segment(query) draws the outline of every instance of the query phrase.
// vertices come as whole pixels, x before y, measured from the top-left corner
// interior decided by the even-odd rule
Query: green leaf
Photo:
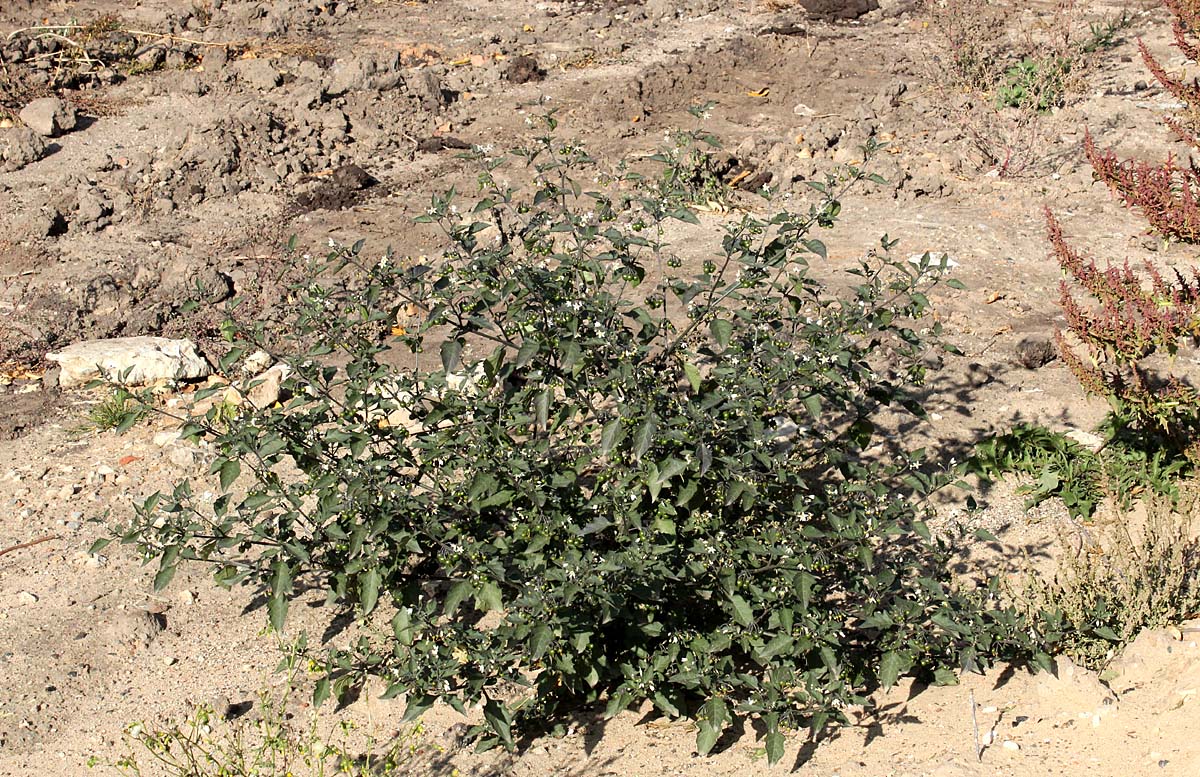
[[[710,331],[714,339],[722,350],[727,349],[731,338],[733,327],[731,322],[727,319],[715,318],[710,323]]]
[[[898,680],[902,664],[902,660],[899,654],[894,651],[889,651],[882,657],[879,675],[879,679],[885,690],[891,688]]]
[[[541,429],[546,429],[548,424],[549,411],[551,396],[551,390],[547,388],[537,394],[535,398],[535,406],[536,426]]]
[[[733,615],[736,622],[744,627],[749,627],[754,623],[753,612],[750,606],[742,596],[736,594],[730,597],[730,601],[733,609]]]
[[[758,654],[760,659],[764,661],[784,652],[790,649],[794,642],[794,638],[789,634],[779,634],[770,641]]]
[[[130,411],[124,414],[121,421],[114,429],[114,433],[118,435],[124,434],[127,431],[139,420],[139,413]]]
[[[652,414],[650,414],[635,434],[634,442],[633,455],[635,460],[640,460],[643,455],[647,452],[653,442],[655,434],[657,430],[657,418]]]
[[[779,762],[784,756],[786,743],[783,735],[777,727],[768,730],[765,739],[765,747],[769,764],[774,764]]]
[[[503,608],[503,602],[501,592],[498,586],[494,581],[488,580],[480,588],[475,596],[475,602],[477,609],[483,612],[488,612],[494,610],[499,610]]]
[[[484,718],[488,725],[499,737],[506,748],[512,749],[514,745],[511,732],[511,713],[503,703],[489,699],[483,707]]]
[[[601,446],[600,451],[601,455],[607,455],[614,447],[623,435],[623,429],[621,419],[617,418],[610,421],[604,425],[601,435]]]
[[[702,383],[702,378],[698,368],[693,364],[689,362],[684,362],[683,367],[684,371],[693,393],[698,393]]]
[[[410,647],[413,643],[415,630],[412,624],[408,608],[402,606],[394,616],[391,622],[393,634],[398,642],[402,645]]]
[[[540,343],[534,338],[528,338],[523,341],[521,346],[518,351],[515,361],[515,365],[519,368],[525,367],[538,353],[540,349]]]
[[[160,591],[168,585],[176,573],[180,551],[179,546],[170,546],[164,553],[160,560],[159,570],[155,576],[153,583],[153,590]]]
[[[697,737],[697,752],[701,755],[707,755],[716,743],[724,726],[728,720],[728,709],[723,699],[716,697],[712,697],[701,708],[698,723],[699,729]]]
[[[970,633],[970,630],[959,624],[952,619],[946,613],[937,613],[931,617],[931,621],[945,630],[958,635],[966,635]]]
[[[95,555],[105,548],[113,541],[113,537],[108,537],[99,539],[92,543],[87,552],[90,555]]]
[[[460,580],[452,585],[446,597],[443,608],[443,613],[447,616],[453,615],[460,605],[473,590],[472,584],[467,580]]]
[[[823,261],[828,259],[826,247],[822,241],[815,239],[807,239],[803,241],[803,243],[806,249],[820,257]]]
[[[670,214],[672,218],[688,223],[698,225],[700,222],[695,212],[688,208],[685,207],[676,209]]]
[[[529,644],[530,656],[533,661],[538,661],[545,655],[548,648],[553,640],[554,635],[549,626],[544,623],[540,623],[532,629]]]
[[[408,698],[406,708],[401,721],[403,723],[410,723],[420,718],[433,704],[435,700],[432,695],[413,694]]]
[[[231,459],[227,459],[221,465],[219,471],[219,479],[221,490],[228,490],[230,486],[237,478],[240,474],[241,470],[240,464],[237,460]]]
[[[945,686],[957,685],[959,682],[958,678],[954,671],[946,668],[937,668],[934,672],[934,681],[936,685]]]
[[[312,698],[314,707],[319,707],[331,696],[330,679],[327,675],[320,678],[317,682],[314,687]]]
[[[633,701],[631,695],[626,691],[619,691],[611,697],[606,707],[604,717],[610,719],[620,712],[628,708]]]
[[[493,494],[487,498],[477,503],[474,507],[478,510],[498,506],[506,505],[510,503],[515,493],[508,489],[503,489]]]
[[[440,350],[441,361],[445,372],[450,373],[458,367],[460,358],[464,345],[462,340],[458,339],[448,339],[442,343]]]
[[[289,605],[288,595],[290,594],[292,580],[291,571],[288,565],[282,558],[274,563],[274,572],[271,582],[271,590],[268,602],[268,609],[270,624],[275,631],[281,632],[285,623]]]
[[[715,745],[720,735],[719,729],[706,722],[700,722],[697,735],[696,746],[698,754],[703,755],[707,755]]]
[[[360,587],[360,601],[363,617],[368,615],[375,609],[381,580],[380,570],[376,567],[371,567],[362,574],[359,579]]]

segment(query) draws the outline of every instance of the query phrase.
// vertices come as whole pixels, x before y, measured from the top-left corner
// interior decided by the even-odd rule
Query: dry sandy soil
[[[1168,103],[1135,59],[1138,34],[1156,51],[1168,52],[1164,11],[1134,4],[1135,19],[1066,106],[1049,118],[1024,176],[998,176],[979,163],[968,127],[929,74],[940,66],[933,37],[918,3],[888,0],[858,18],[823,18],[750,0],[428,0],[223,0],[192,4],[165,0],[6,0],[0,4],[0,34],[118,12],[145,71],[127,77],[105,65],[113,50],[92,50],[91,74],[59,93],[79,109],[79,123],[19,165],[0,166],[0,423],[0,549],[46,536],[53,539],[0,556],[0,775],[82,775],[89,757],[116,759],[126,723],[180,715],[190,703],[214,699],[252,701],[279,659],[251,591],[218,589],[198,570],[183,571],[164,595],[151,594],[151,575],[130,550],[111,546],[99,557],[84,551],[136,502],[184,475],[204,479],[204,460],[155,443],[165,425],[143,424],[124,435],[76,433],[88,395],[56,390],[44,353],[79,340],[138,334],[211,336],[222,299],[257,294],[268,305],[288,234],[308,246],[365,238],[368,251],[413,254],[437,248],[432,236],[411,225],[433,192],[470,179],[453,141],[503,148],[521,141],[527,116],[553,105],[566,129],[606,159],[650,153],[668,128],[692,125],[687,106],[716,100],[710,125],[742,163],[798,197],[802,181],[847,160],[871,134],[891,142],[875,168],[891,182],[847,197],[842,221],[828,238],[831,268],[859,257],[887,233],[905,253],[946,252],[968,289],[939,297],[939,313],[962,350],[930,384],[930,423],[910,433],[959,458],[982,435],[1021,420],[1089,430],[1101,415],[1058,361],[1030,370],[1016,363],[1017,343],[1058,327],[1057,266],[1047,258],[1040,207],[1052,202],[1070,234],[1098,255],[1120,259],[1154,250],[1167,265],[1190,266],[1189,252],[1145,238],[1144,225],[1095,182],[1079,148],[1085,127],[1123,151],[1162,154],[1165,141],[1156,117]],[[1200,773],[1200,648],[1186,623],[1181,631],[1144,634],[1104,677],[1062,663],[1057,677],[1004,669],[943,688],[900,687],[880,699],[879,712],[813,746],[795,735],[783,763],[768,769],[756,731],[730,737],[710,759],[694,755],[692,727],[624,713],[611,722],[582,717],[565,738],[540,740],[521,753],[474,755],[459,742],[463,722],[450,710],[434,710],[411,774],[622,775],[781,773],[824,775],[1191,775]],[[1052,557],[1061,508],[1026,516],[1011,489],[996,489],[971,519],[997,532],[1001,554]],[[18,31],[5,42],[0,134],[18,132],[20,107],[45,93],[59,58]],[[340,713],[388,732],[402,706],[365,697]],[[318,600],[290,628],[321,630]],[[988,748],[976,757],[971,698]],[[1086,12],[1099,19],[1123,5],[1088,3]],[[185,312],[198,282],[205,288],[199,312]],[[535,58],[538,70],[518,66],[521,54]],[[701,229],[712,230],[724,216],[710,214]],[[349,163],[367,171],[369,179],[347,174]],[[1042,14],[1054,3],[1024,2]],[[942,507],[955,515],[962,494]]]

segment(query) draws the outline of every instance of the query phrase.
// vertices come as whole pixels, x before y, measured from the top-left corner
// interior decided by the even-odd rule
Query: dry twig
[[[23,543],[19,544],[0,550],[0,556],[46,542],[61,538],[59,534],[48,535]]]

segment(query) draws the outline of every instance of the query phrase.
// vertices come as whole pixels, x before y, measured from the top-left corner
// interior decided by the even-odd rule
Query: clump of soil
[[[544,80],[546,74],[534,57],[521,55],[511,60],[505,74],[506,79],[515,84],[523,84],[531,82],[538,82]]]

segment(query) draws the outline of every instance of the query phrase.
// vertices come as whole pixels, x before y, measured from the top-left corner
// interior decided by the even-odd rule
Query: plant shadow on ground
[[[321,609],[329,606],[324,595],[326,588],[317,573],[298,577],[294,582],[295,592],[298,600],[303,594],[323,594],[318,598],[309,599],[303,603],[310,609]],[[327,644],[354,626],[356,622],[355,613],[348,609],[335,610],[321,634],[320,643]],[[270,589],[268,585],[246,582],[252,589],[251,599],[242,607],[240,614],[244,616],[259,612],[269,605],[270,597]]]

